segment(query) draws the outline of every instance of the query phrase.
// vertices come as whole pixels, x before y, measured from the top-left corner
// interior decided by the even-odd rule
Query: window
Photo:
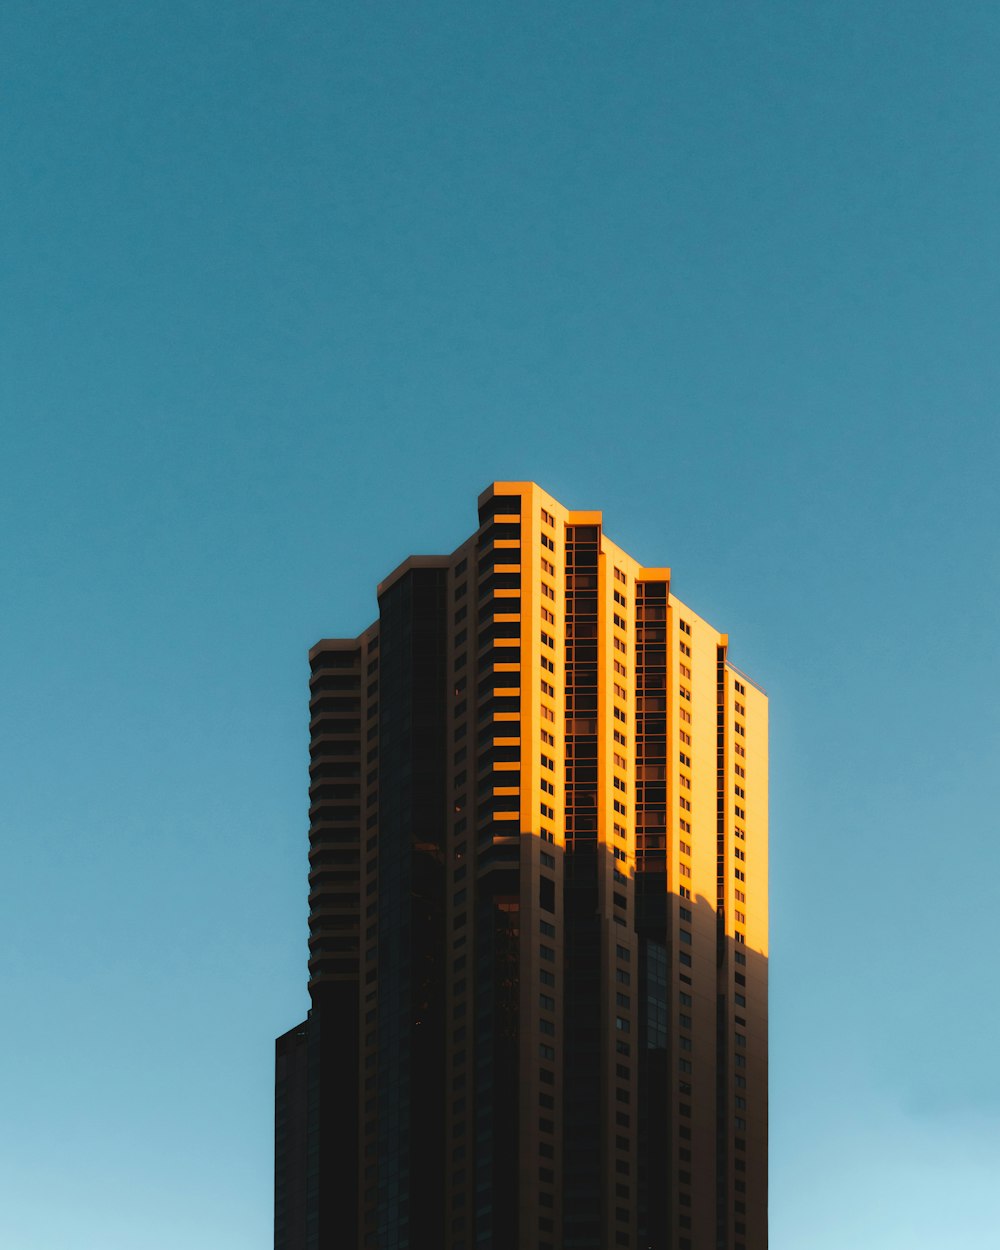
[[[687,843],[681,840],[679,844],[681,854],[692,855],[691,846]]]
[[[543,729],[541,732],[541,741],[547,745],[554,746],[555,744],[555,740],[552,734]]]
[[[680,707],[679,712],[681,720],[687,723],[691,723],[692,718],[690,712],[686,709]]]
[[[627,576],[623,571],[616,567],[614,567],[614,579],[624,584],[627,584]]]
[[[544,631],[540,634],[543,645],[555,649],[555,641],[553,637]]]
[[[691,655],[691,651],[690,646],[680,640],[679,645],[680,652],[684,655],[690,657]]]
[[[541,508],[541,516],[543,523],[549,526],[555,526],[555,517],[544,508]]]
[[[615,626],[623,631],[627,631],[627,624],[624,618],[617,613],[613,613],[613,619]]]
[[[542,693],[551,697],[555,697],[555,689],[550,683],[543,678],[540,683]]]
[[[551,600],[555,601],[555,590],[544,582],[541,585],[541,589],[543,596]]]
[[[555,576],[555,567],[548,559],[543,556],[541,559],[541,564],[542,570],[550,575]]]
[[[691,691],[686,687],[681,684],[678,688],[681,698],[691,701]]]
[[[679,664],[680,676],[690,679],[692,675],[691,669],[683,663]]]
[[[737,701],[733,704],[738,715],[745,715],[745,706]]]
[[[541,608],[541,618],[550,624],[555,624],[555,616],[550,610],[543,605]]]
[[[554,760],[550,757],[544,754],[541,754],[540,759],[542,767],[550,770],[554,770],[555,764]]]
[[[554,662],[544,656],[540,656],[540,663],[542,668],[550,673],[554,674],[555,670]]]
[[[543,533],[540,536],[542,546],[553,552],[555,551],[555,544],[552,538]]]
[[[680,751],[679,756],[680,763],[687,766],[687,767],[691,767],[691,757]]]
[[[624,962],[630,962],[631,954],[629,948],[626,947],[620,944],[616,944],[616,952],[617,958]]]
[[[681,632],[691,636],[691,628],[689,624],[682,619],[679,619],[679,625]]]

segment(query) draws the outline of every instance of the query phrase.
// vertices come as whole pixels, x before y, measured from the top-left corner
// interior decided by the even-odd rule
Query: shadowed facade
[[[728,640],[671,595],[669,569],[642,567],[605,537],[600,513],[569,511],[532,483],[495,483],[479,499],[479,528],[451,556],[410,558],[379,586],[379,620],[357,638],[323,640],[311,651],[309,1018],[277,1041],[275,1250],[446,1248],[450,1250],[765,1250],[767,1243],[767,701],[763,691],[728,662]]]

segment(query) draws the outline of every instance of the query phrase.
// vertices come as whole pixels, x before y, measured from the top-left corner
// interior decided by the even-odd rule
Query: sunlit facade
[[[355,639],[324,639],[311,650],[310,1017],[277,1042],[275,1250],[437,1250],[765,1250],[767,1243],[767,700],[764,691],[727,661],[728,640],[672,595],[669,568],[644,568],[604,536],[601,512],[568,510],[533,483],[496,482],[479,497],[479,527],[452,555],[409,558],[378,587],[379,619]]]

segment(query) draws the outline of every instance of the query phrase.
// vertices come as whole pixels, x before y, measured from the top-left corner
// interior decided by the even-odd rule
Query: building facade
[[[275,1250],[765,1250],[767,1243],[767,698],[727,657],[728,640],[672,595],[669,568],[644,568],[604,536],[601,512],[568,510],[533,483],[496,482],[480,496],[478,529],[450,556],[410,557],[378,587],[379,619],[355,639],[324,639],[311,650],[309,1017],[277,1041]]]

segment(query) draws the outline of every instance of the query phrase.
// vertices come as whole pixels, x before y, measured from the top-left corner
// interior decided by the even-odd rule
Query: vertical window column
[[[565,765],[566,841],[564,895],[565,935],[565,1031],[573,1046],[564,1046],[564,1244],[600,1248],[602,1235],[601,1062],[601,923],[598,913],[597,844],[598,827],[597,721],[598,701],[598,569],[599,529],[595,526],[568,526],[566,530],[565,577]]]

